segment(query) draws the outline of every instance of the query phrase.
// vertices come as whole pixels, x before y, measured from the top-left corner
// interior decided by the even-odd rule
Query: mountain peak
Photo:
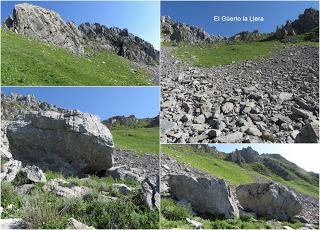
[[[35,39],[47,42],[70,51],[76,54],[84,54],[85,50],[100,51],[112,51],[118,55],[133,61],[153,65],[159,61],[159,51],[155,50],[152,44],[143,40],[139,37],[129,33],[128,29],[122,29],[114,27],[108,28],[105,26],[98,23],[83,23],[78,27],[72,22],[65,22],[57,12],[41,7],[30,4],[24,3],[15,5],[13,12],[13,16],[9,16],[5,21],[4,26],[18,34],[20,34]]]

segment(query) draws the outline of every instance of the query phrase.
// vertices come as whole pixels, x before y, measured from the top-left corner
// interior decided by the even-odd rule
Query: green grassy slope
[[[139,154],[150,153],[150,154],[159,155],[159,127],[153,127],[151,128],[125,128],[111,129],[111,133],[112,133],[115,144],[117,148],[125,150],[131,150]]]
[[[268,56],[274,53],[282,47],[281,42],[247,42],[249,43],[241,42],[235,42],[231,43],[218,43],[214,45],[208,45],[201,47],[194,45],[184,45],[180,46],[175,50],[174,55],[179,59],[186,61],[193,61],[195,66],[200,67],[210,67],[218,65],[231,64],[245,61],[258,59],[265,56]]]
[[[74,86],[81,85],[86,85],[90,86],[97,85],[153,85],[146,71],[141,69],[137,70],[130,66],[130,62],[126,59],[114,54],[107,52],[103,52],[90,57],[78,56],[71,53],[63,49],[41,42],[23,37],[5,29],[1,29],[2,49],[1,48],[2,62],[2,67],[1,71],[2,79],[2,85],[46,85],[50,86],[59,85],[70,85]]]
[[[212,175],[219,178],[224,179],[236,185],[250,183],[255,181],[264,180],[273,180],[281,184],[283,184],[305,194],[318,198],[319,194],[319,189],[317,185],[305,181],[300,178],[296,178],[289,181],[285,180],[278,176],[272,173],[268,175],[258,173],[258,172],[253,169],[253,165],[248,164],[243,168],[236,164],[232,162],[226,161],[222,159],[217,158],[214,154],[210,155],[201,153],[196,151],[192,148],[188,146],[174,145],[161,145],[161,152],[162,152],[174,158],[183,163],[189,163],[193,167],[199,169]]]
[[[231,162],[216,158],[217,157],[207,155],[199,152],[195,152],[194,149],[189,146],[172,145],[161,145],[161,152],[162,152],[172,157],[185,164],[189,163],[195,168],[220,178],[225,179],[236,185],[248,183],[253,182],[252,176],[246,170],[235,164]]]

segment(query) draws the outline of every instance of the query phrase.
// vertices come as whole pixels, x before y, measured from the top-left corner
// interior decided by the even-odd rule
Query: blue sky
[[[59,13],[65,21],[73,21],[78,25],[85,22],[98,23],[103,24],[109,27],[115,26],[121,28],[127,28],[132,33],[153,44],[156,49],[159,49],[160,45],[160,2],[141,1],[137,2],[113,1],[102,2],[88,1],[61,1],[63,2],[55,1],[51,2],[47,1],[23,1],[25,2],[44,7],[55,11]],[[11,15],[15,4],[21,3],[23,2],[11,1],[2,1],[1,4],[2,11],[1,22],[3,22],[7,16]]]
[[[78,109],[83,112],[93,113],[91,114],[99,115],[102,120],[106,119],[112,116],[123,115],[127,116],[133,114],[139,118],[154,117],[159,114],[159,87],[2,87],[2,93],[7,94],[12,92],[22,94],[24,95],[31,94],[35,96],[40,100],[68,109]]]
[[[167,1],[161,3],[161,15],[168,15],[178,21],[204,28],[209,33],[213,35],[231,36],[242,31],[252,31],[257,29],[261,32],[271,32],[275,31],[277,25],[283,25],[288,19],[292,20],[297,18],[299,14],[303,13],[304,9],[311,7],[318,8],[318,1],[303,1],[305,2],[289,1],[250,2],[246,1],[242,2],[223,1],[191,2],[175,2]],[[214,16],[260,16],[264,17],[264,22],[215,22],[213,19]]]
[[[237,149],[241,149],[250,146],[255,150],[259,152],[259,154],[266,153],[276,153],[281,155],[290,161],[296,164],[306,170],[315,172],[320,173],[320,169],[319,165],[320,159],[320,145],[316,144],[209,144],[209,146],[214,146],[220,151],[224,152],[229,153]]]

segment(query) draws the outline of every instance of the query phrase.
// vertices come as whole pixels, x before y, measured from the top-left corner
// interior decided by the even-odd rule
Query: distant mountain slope
[[[298,191],[317,198],[319,194],[318,182],[315,176],[311,176],[308,172],[295,165],[295,164],[276,154],[268,154],[256,155],[258,153],[249,147],[238,150],[230,154],[224,154],[225,158],[221,158],[222,153],[212,148],[207,151],[203,147],[200,152],[197,149],[197,145],[190,145],[186,146],[182,145],[161,145],[161,152],[166,154],[185,164],[189,164],[194,168],[199,169],[212,175],[226,180],[236,185],[248,183],[255,181],[268,181],[272,180],[290,187]],[[266,160],[273,160],[271,165],[263,163]],[[292,177],[285,178],[285,173]],[[238,158],[232,157],[230,156],[238,156]],[[240,164],[238,159],[242,159]]]
[[[159,116],[152,118],[145,118],[141,119],[137,118],[133,115],[127,117],[123,116],[115,116],[108,119],[102,122],[104,124],[110,129],[114,139],[116,147],[123,150],[129,150],[134,152],[138,154],[143,154],[147,153],[155,155],[159,155]]]
[[[123,128],[144,128],[159,127],[159,116],[157,116],[153,118],[144,118],[140,119],[134,116],[135,115],[131,115],[127,117],[123,116],[115,116],[103,121],[103,123],[112,129]]]

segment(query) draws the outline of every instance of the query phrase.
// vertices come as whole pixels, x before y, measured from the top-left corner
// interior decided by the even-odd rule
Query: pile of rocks
[[[59,14],[53,11],[37,6],[25,3],[15,5],[13,16],[10,16],[5,20],[4,25],[11,30],[19,34],[25,35],[32,38],[42,40],[66,49],[77,54],[85,54],[85,50],[102,51],[104,50],[111,51],[130,60],[150,65],[155,65],[159,60],[159,51],[155,50],[151,44],[136,36],[128,32],[128,29],[111,28],[95,23],[96,24],[85,23],[77,26],[72,22],[65,22]]]
[[[262,59],[258,61],[247,61],[243,63],[207,68],[192,67],[191,63],[187,63],[176,60],[172,54],[174,47],[162,47],[161,63],[162,68],[161,77],[161,139],[162,143],[206,143],[267,142],[271,143],[318,142],[319,138],[319,81],[318,77],[319,65],[318,47],[308,46],[289,46],[272,57]]]

